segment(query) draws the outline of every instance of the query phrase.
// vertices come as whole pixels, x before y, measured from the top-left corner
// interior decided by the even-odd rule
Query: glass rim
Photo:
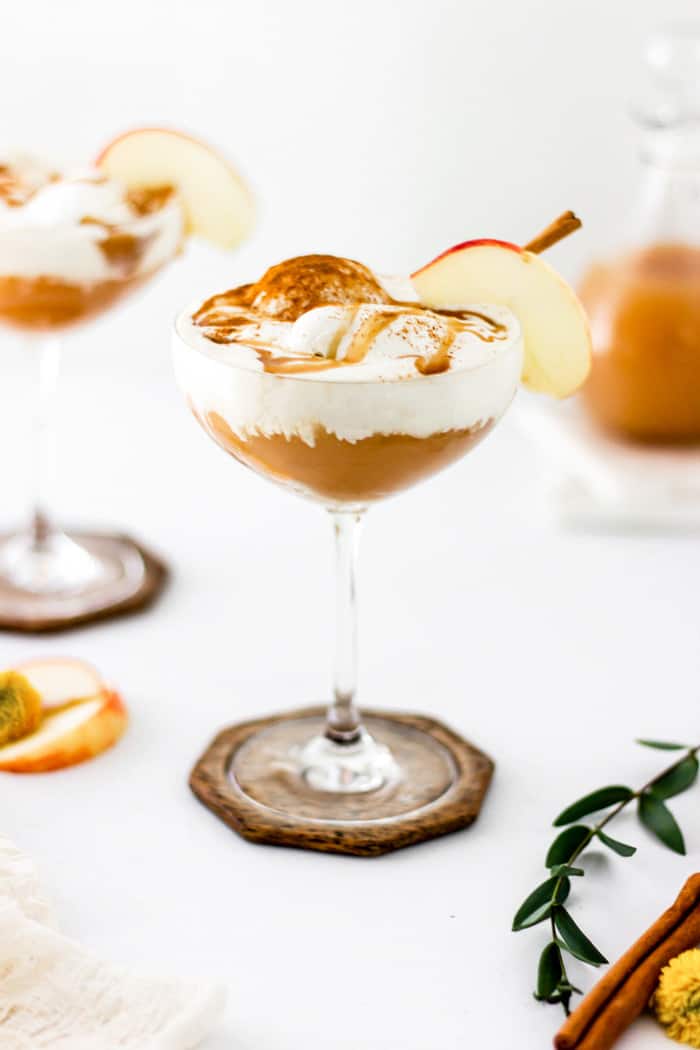
[[[510,311],[516,327],[512,337],[504,341],[503,349],[486,360],[474,365],[430,375],[425,375],[416,371],[415,375],[384,379],[367,379],[319,380],[310,375],[265,372],[242,363],[226,360],[216,356],[216,347],[228,345],[211,342],[212,349],[196,345],[186,340],[179,330],[179,320],[185,316],[192,317],[192,312],[190,308],[178,312],[171,323],[173,335],[179,346],[189,352],[203,356],[221,367],[270,379],[320,385],[325,382],[337,387],[346,387],[363,386],[375,388],[385,386],[429,380],[434,382],[454,380],[461,375],[474,375],[494,366],[508,354],[515,352],[523,353],[523,334],[519,319]],[[249,346],[245,342],[241,346]]]

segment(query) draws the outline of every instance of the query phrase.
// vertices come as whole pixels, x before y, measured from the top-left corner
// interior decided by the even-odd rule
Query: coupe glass
[[[427,477],[461,457],[491,430],[513,399],[522,369],[522,344],[518,333],[486,361],[472,368],[391,381],[314,380],[306,376],[252,371],[222,345],[184,339],[175,325],[174,360],[177,382],[199,422],[212,439],[232,456],[256,472],[317,502],[329,512],[334,530],[336,554],[336,628],[332,698],[325,717],[307,709],[284,716],[248,737],[231,757],[229,775],[249,801],[301,820],[362,822],[402,819],[442,797],[455,781],[454,763],[449,750],[428,732],[392,719],[391,713],[361,715],[357,705],[357,623],[356,562],[360,527],[370,505]],[[290,434],[255,432],[242,438],[231,423],[241,405],[258,406],[268,417],[280,418],[301,397],[315,420],[342,404],[343,413],[356,414],[359,425],[377,421],[377,429],[367,439],[346,442],[317,427],[313,446]],[[380,430],[382,417],[401,415],[414,421],[440,401],[457,406],[490,404],[489,414],[480,416],[476,407],[474,426],[415,437]]]
[[[85,251],[86,240],[95,234],[84,225],[0,230],[0,320],[6,336],[21,341],[36,368],[35,405],[28,408],[34,423],[34,505],[26,525],[0,540],[0,617],[18,623],[71,620],[122,604],[141,589],[146,566],[137,546],[124,537],[80,533],[69,535],[53,522],[49,504],[54,464],[54,429],[52,421],[62,346],[71,330],[87,324],[141,287],[180,250],[183,222],[180,204],[174,197],[157,210],[106,229],[99,245],[110,263],[109,279],[72,281],[43,276],[24,276],[15,262],[30,255],[35,273],[53,273],[63,260]]]

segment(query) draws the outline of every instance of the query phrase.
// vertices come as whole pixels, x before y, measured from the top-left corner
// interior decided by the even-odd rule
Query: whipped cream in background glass
[[[118,278],[126,272],[123,260],[102,247],[111,234],[131,234],[142,243],[143,249],[128,271],[128,276],[153,272],[172,258],[179,250],[184,234],[183,214],[174,194],[149,211],[119,183],[92,170],[59,173],[43,160],[26,154],[0,155],[0,277],[50,277],[71,284],[93,283]]]
[[[94,169],[60,172],[43,159],[20,153],[0,156],[0,318],[8,348],[2,363],[8,371],[9,349],[15,342],[30,372],[36,405],[34,445],[36,491],[29,526],[2,538],[0,545],[0,620],[17,628],[37,622],[71,621],[116,606],[139,593],[146,577],[146,564],[138,546],[126,537],[87,533],[69,535],[54,526],[48,510],[52,488],[53,436],[51,409],[56,389],[63,332],[96,319],[143,285],[179,252],[185,235],[185,217],[178,193],[168,184],[130,187]]]

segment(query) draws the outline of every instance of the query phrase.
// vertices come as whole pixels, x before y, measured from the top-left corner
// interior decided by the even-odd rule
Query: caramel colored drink
[[[499,420],[515,393],[521,369],[522,347],[518,321],[505,307],[458,305],[442,312],[421,307],[405,279],[380,279],[360,263],[327,256],[307,256],[272,267],[258,282],[217,295],[179,316],[174,350],[177,378],[196,416],[209,435],[234,458],[266,477],[331,506],[363,506],[407,488],[460,458]]]
[[[126,537],[84,532],[69,535],[54,525],[50,513],[54,449],[52,412],[64,336],[72,328],[88,324],[139,288],[179,253],[185,232],[185,213],[179,194],[170,184],[131,185],[94,168],[60,171],[42,158],[22,153],[0,154],[0,334],[7,343],[15,343],[25,349],[26,367],[34,372],[34,403],[25,415],[34,421],[35,491],[29,525],[0,537],[0,626],[29,631],[72,625],[133,601],[136,607],[148,582],[146,561],[137,545]]]
[[[611,432],[633,441],[665,443],[700,443],[700,248],[680,243],[659,243],[630,254],[614,265],[595,265],[589,270],[579,291],[591,319],[594,347],[593,367],[584,391],[585,402],[595,419]]]
[[[94,170],[74,174],[57,172],[44,162],[28,156],[18,155],[0,159],[0,321],[26,332],[55,332],[98,316],[141,285],[179,252],[183,237],[183,214],[170,186],[130,189]]]
[[[316,254],[290,259],[268,269],[258,280],[217,294],[182,311],[174,323],[173,358],[177,382],[198,423],[229,456],[269,480],[318,503],[330,515],[335,539],[336,597],[333,699],[327,710],[306,708],[239,727],[245,736],[226,735],[226,775],[233,813],[241,803],[241,833],[264,841],[270,813],[284,835],[274,841],[342,852],[377,853],[455,829],[460,798],[467,802],[471,822],[483,766],[470,766],[475,749],[451,750],[451,732],[432,719],[374,712],[361,716],[357,706],[357,596],[355,567],[359,526],[370,506],[435,474],[464,455],[493,429],[510,405],[521,380],[562,395],[579,387],[588,371],[590,339],[585,313],[569,286],[534,254],[503,242],[482,239],[456,246],[410,276],[383,276],[350,259]],[[578,221],[567,213],[537,239],[543,243]],[[480,496],[464,492],[464,511]]]

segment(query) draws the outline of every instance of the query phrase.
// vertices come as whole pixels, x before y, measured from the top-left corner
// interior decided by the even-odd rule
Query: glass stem
[[[36,357],[36,390],[35,397],[36,411],[33,426],[34,470],[34,501],[30,523],[30,531],[33,549],[39,552],[45,549],[53,530],[49,510],[55,464],[55,440],[54,411],[59,370],[61,345],[57,336],[46,336],[34,341],[27,351]]]
[[[333,511],[332,515],[335,535],[336,587],[336,625],[334,679],[334,698],[327,715],[326,736],[337,743],[354,743],[360,736],[362,727],[359,713],[355,705],[357,682],[357,654],[358,646],[357,623],[356,576],[358,543],[362,512],[354,511]]]

